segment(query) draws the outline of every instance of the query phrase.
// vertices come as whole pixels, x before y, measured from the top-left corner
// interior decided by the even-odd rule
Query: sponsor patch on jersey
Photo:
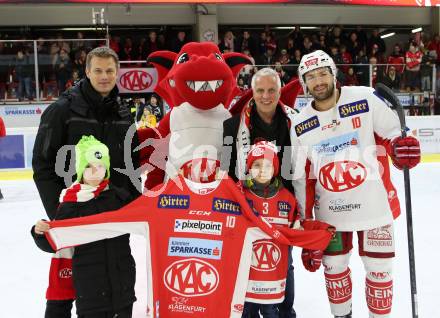
[[[175,219],[174,232],[194,233],[203,234],[217,235],[221,235],[222,231],[222,222],[217,222],[200,220],[182,219]]]
[[[189,209],[190,197],[189,195],[177,195],[161,194],[163,195],[159,195],[158,204],[158,208],[180,209]]]
[[[369,107],[368,103],[366,99],[358,101],[355,101],[355,102],[339,106],[338,108],[339,110],[340,117],[343,118],[359,114],[368,112],[369,111]]]
[[[270,271],[275,270],[282,257],[280,248],[274,243],[271,241],[264,240],[260,240],[253,243],[253,252],[251,266],[254,270],[259,271]]]
[[[320,124],[317,116],[314,116],[300,123],[295,126],[295,130],[296,134],[298,137],[305,133],[314,129],[320,126]]]
[[[283,201],[278,201],[278,210],[281,212],[279,213],[284,212],[286,212],[287,213],[291,211],[291,204],[290,206],[289,202]]]
[[[329,201],[329,207],[328,205],[329,212],[336,212],[334,213],[341,212],[353,212],[360,209],[362,204],[358,203],[353,203],[347,202],[343,199],[333,199]]]
[[[222,247],[222,241],[216,240],[201,239],[191,238],[187,238],[169,237],[168,256],[193,257],[205,258],[210,259],[221,259]]]
[[[357,131],[355,131],[350,133],[324,140],[317,144],[313,146],[314,151],[319,155],[327,156],[336,154],[336,153],[344,150],[350,147],[359,147],[359,136]]]
[[[190,301],[189,302],[190,298],[179,296],[173,296],[172,298],[171,296],[172,302],[173,303],[168,304],[168,310],[172,312],[189,314],[193,314],[197,313],[198,314],[203,313],[206,311],[206,307],[196,305],[192,305]]]
[[[344,161],[339,161],[331,162],[327,164],[320,168],[319,175],[319,181],[322,186],[328,191],[335,192],[341,192],[345,191],[350,190],[359,186],[366,180],[367,176],[367,170],[364,165],[358,162],[346,160]]]
[[[202,260],[194,258],[187,259],[176,261],[169,266],[164,272],[163,279],[165,287],[173,293],[185,297],[198,297],[208,295],[214,292],[218,287],[220,280],[219,274],[216,268],[211,264]],[[177,305],[188,304],[188,300],[182,299],[176,301]],[[190,310],[200,312],[204,310],[197,305],[198,311],[195,307]],[[177,308],[183,308],[178,306]]]
[[[212,206],[212,210],[217,212],[226,213],[237,215],[241,215],[241,210],[240,206],[237,202],[233,201],[227,199],[214,197],[213,199]]]

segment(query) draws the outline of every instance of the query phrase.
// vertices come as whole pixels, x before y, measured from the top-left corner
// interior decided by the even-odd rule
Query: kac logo
[[[140,70],[130,70],[120,75],[119,84],[124,88],[131,91],[140,91],[148,89],[153,83],[153,77],[148,73],[144,71]]]
[[[177,261],[173,263],[165,270],[163,279],[166,287],[168,289],[175,294],[186,297],[195,297],[208,295],[214,292],[217,288],[220,280],[219,275],[215,267],[207,262],[193,258]]]
[[[270,271],[274,270],[280,261],[281,257],[281,250],[277,245],[270,241],[258,241],[253,244],[253,251],[252,262],[251,267],[258,271]]]
[[[71,278],[72,276],[72,269],[70,268],[64,268],[59,271],[59,277],[61,278],[68,279],[66,278]]]
[[[357,187],[362,184],[365,180],[367,175],[367,171],[365,167],[360,163],[346,160],[347,161],[342,161],[332,162],[327,164],[320,169],[319,174],[319,181],[322,186],[327,190],[333,192],[341,192],[349,190]]]

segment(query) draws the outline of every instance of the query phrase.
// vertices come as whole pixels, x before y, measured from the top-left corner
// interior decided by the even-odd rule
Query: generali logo
[[[119,81],[120,85],[124,88],[131,91],[140,91],[148,89],[153,83],[153,78],[148,72],[141,70],[130,70],[121,74]]]
[[[319,172],[319,181],[324,188],[329,191],[334,192],[340,192],[349,190],[355,188],[363,183],[367,175],[367,171],[365,167],[360,163],[352,161],[338,161],[329,163],[322,167]]]
[[[273,243],[274,242],[268,241],[258,241],[253,244],[253,254],[251,267],[258,271],[270,271],[274,270],[280,261],[281,257],[281,252],[278,246]]]
[[[186,297],[195,297],[208,295],[212,293],[217,289],[219,282],[219,274],[215,267],[207,262],[193,258],[182,260],[173,263],[165,270],[163,280],[167,289],[178,295]]]

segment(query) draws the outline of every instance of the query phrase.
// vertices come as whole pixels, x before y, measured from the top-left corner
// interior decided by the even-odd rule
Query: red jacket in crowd
[[[415,52],[407,51],[405,55],[406,65],[406,69],[410,71],[419,71],[420,69],[420,65],[422,60],[423,54],[420,50],[418,50]]]
[[[401,55],[391,55],[388,57],[387,64],[387,73],[389,65],[394,65],[396,70],[396,73],[403,73],[405,65],[405,58]]]

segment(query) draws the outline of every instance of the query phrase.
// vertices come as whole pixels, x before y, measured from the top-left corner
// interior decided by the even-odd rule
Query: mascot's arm
[[[291,81],[281,89],[281,95],[280,100],[283,104],[293,108],[295,107],[295,102],[298,95],[303,92],[301,85],[298,79],[294,79]]]
[[[138,130],[138,134],[141,145],[143,147],[140,152],[140,157],[141,165],[147,164],[147,172],[148,170],[147,178],[145,182],[145,188],[150,190],[159,184],[163,183],[165,175],[165,168],[166,162],[165,160],[168,154],[168,144],[167,140],[170,132],[170,117],[171,111],[165,115],[165,117],[159,122],[159,126],[156,128],[147,128]]]

